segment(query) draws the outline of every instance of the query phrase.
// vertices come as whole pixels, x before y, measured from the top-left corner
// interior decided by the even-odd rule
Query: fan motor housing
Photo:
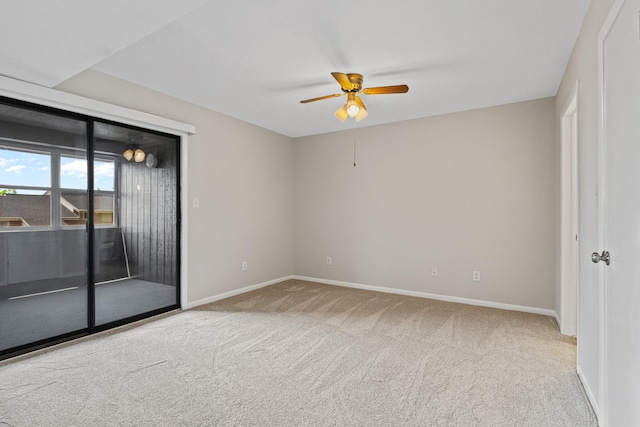
[[[358,92],[362,90],[363,78],[364,77],[360,74],[354,73],[350,73],[346,74],[349,80],[352,84],[353,85],[353,89],[349,90],[345,90],[343,89],[344,92]]]

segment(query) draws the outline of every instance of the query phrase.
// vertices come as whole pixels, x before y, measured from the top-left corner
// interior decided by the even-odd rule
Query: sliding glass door
[[[78,335],[84,335],[177,308],[179,299],[179,137],[31,105],[0,99],[0,358]]]
[[[29,108],[0,104],[0,352],[35,344],[56,337],[63,337],[86,331],[88,327],[88,303],[86,257],[88,248],[86,228],[78,224],[80,210],[87,207],[88,193],[86,183],[87,121],[63,115],[34,110]],[[66,198],[60,182],[65,182],[74,187],[74,198]]]
[[[96,152],[116,152],[116,178],[112,186],[118,196],[113,224],[100,224],[96,220],[94,253],[96,325],[102,325],[162,309],[177,304],[178,268],[178,231],[177,227],[178,209],[178,154],[176,137],[124,127],[120,125],[95,122]],[[105,192],[108,186],[103,186],[94,196],[96,206],[109,203],[109,193]],[[96,154],[95,168],[97,178],[99,167]]]

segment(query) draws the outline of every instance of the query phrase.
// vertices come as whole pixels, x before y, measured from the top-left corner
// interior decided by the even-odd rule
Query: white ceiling
[[[309,1],[295,0],[243,0],[222,2],[210,0],[151,0],[67,1],[33,0],[20,2],[0,0],[0,74],[51,87],[86,69],[91,68],[206,107],[291,137],[349,129],[551,96],[555,95],[590,0],[406,0],[402,1],[340,0]],[[341,92],[330,73],[334,71],[363,73],[365,87],[406,84],[411,88],[407,94],[361,95],[370,115],[356,125],[351,118],[344,124],[332,114],[345,102],[344,96],[302,105],[299,100]]]

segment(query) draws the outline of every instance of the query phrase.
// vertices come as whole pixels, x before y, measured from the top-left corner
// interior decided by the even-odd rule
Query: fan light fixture
[[[346,121],[347,117],[354,118],[359,121],[365,118],[368,114],[364,105],[360,98],[356,94],[355,92],[348,92],[348,98],[347,103],[338,110],[335,114],[337,118],[343,121]]]
[[[332,72],[331,74],[340,85],[343,93],[328,95],[304,100],[300,101],[302,104],[342,96],[347,94],[348,98],[347,103],[335,113],[336,117],[344,122],[348,118],[354,118],[359,121],[365,118],[368,114],[365,106],[361,99],[357,94],[360,93],[367,95],[405,93],[409,91],[408,85],[383,86],[368,88],[363,88],[363,75],[355,73],[348,73]]]

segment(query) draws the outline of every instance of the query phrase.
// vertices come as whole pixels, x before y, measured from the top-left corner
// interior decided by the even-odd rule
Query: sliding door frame
[[[186,139],[186,134],[182,135],[181,132],[170,133],[150,127],[141,126],[67,110],[60,108],[6,96],[2,88],[3,78],[0,77],[0,104],[80,121],[86,123],[85,146],[86,150],[85,157],[87,164],[87,220],[85,228],[86,242],[86,259],[85,274],[87,289],[87,327],[82,329],[39,340],[0,351],[0,360],[6,359],[47,347],[131,323],[181,308],[182,263],[182,226],[181,167],[182,139]],[[174,304],[164,307],[96,326],[95,259],[94,261],[95,245],[94,161],[96,157],[95,150],[96,143],[95,122],[108,124],[170,138],[175,145],[176,158],[175,233],[176,292]],[[61,230],[61,224],[53,222],[61,215],[52,213],[59,211],[59,204],[51,199],[51,225],[46,229]],[[59,191],[60,182],[55,185],[52,181],[51,186],[57,186]],[[119,207],[119,201],[114,200],[114,205]],[[114,225],[119,223],[114,214]],[[118,193],[118,187],[113,190]]]
[[[95,137],[93,132],[93,128],[96,122],[126,128],[135,131],[149,133],[173,139],[175,144],[176,156],[176,206],[177,208],[175,222],[176,238],[176,287],[175,304],[104,324],[100,325],[96,325],[95,313],[95,281],[92,276],[92,288],[93,298],[90,304],[93,304],[92,318],[90,318],[89,329],[90,334],[100,332],[131,323],[181,308],[181,283],[182,279],[181,270],[181,240],[182,231],[181,222],[182,215],[181,186],[181,138],[176,135],[154,129],[137,126],[97,117],[90,117],[92,131],[91,138],[93,147],[95,144]],[[95,225],[93,215],[89,215],[91,232],[88,234],[94,238]],[[91,251],[91,257],[92,270],[90,274],[93,276],[95,266],[93,256],[93,251]],[[93,197],[94,191],[92,182],[90,192],[90,204],[93,205]],[[93,181],[93,170],[90,177]],[[92,248],[95,242],[92,242]]]

